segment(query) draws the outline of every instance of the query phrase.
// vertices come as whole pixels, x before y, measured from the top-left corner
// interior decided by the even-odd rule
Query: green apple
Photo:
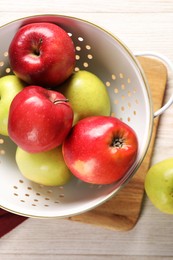
[[[75,124],[81,119],[90,116],[99,116],[97,115],[109,116],[111,108],[109,96],[105,86],[103,82],[94,74],[90,72],[83,70],[76,72],[63,84],[58,89],[58,91],[62,92],[67,99],[69,99],[70,102],[74,112],[74,117],[73,124]]]
[[[173,214],[173,158],[169,158],[162,161],[152,166],[149,170],[146,176],[145,181],[145,190],[149,198],[155,207],[159,209],[162,212],[169,214]]]
[[[19,169],[22,175],[31,181],[40,184],[47,186],[60,186],[65,184],[70,180],[71,174],[64,161],[62,153],[62,148],[63,147],[59,146],[58,147],[53,149],[46,152],[34,153],[29,153],[18,147],[17,146],[16,155],[16,162]]]
[[[0,108],[1,106],[0,113],[0,134],[8,136],[8,129],[7,131],[8,119],[9,109],[12,101],[13,99],[16,95],[18,93],[24,88],[25,84],[24,82],[20,80],[17,76],[13,75],[7,75],[0,78]]]

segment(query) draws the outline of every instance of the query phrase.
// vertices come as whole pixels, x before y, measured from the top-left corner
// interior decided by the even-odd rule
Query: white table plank
[[[41,13],[48,12],[69,12],[86,13],[90,12],[109,13],[133,13],[131,12],[138,13],[168,13],[173,12],[173,2],[170,0],[165,1],[163,0],[148,0],[144,1],[136,0],[122,0],[121,2],[117,0],[109,0],[105,1],[95,0],[96,1],[90,0],[86,1],[76,0],[70,0],[60,1],[54,0],[50,1],[44,0],[40,1],[30,0],[27,5],[25,1],[19,0],[15,2],[15,6],[13,0],[3,1],[1,0],[1,7],[0,12],[8,11],[17,12],[21,11],[24,12],[37,12]]]

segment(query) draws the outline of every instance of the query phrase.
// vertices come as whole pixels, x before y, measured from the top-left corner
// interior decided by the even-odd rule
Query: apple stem
[[[42,44],[43,41],[42,38],[40,38],[38,44],[34,45],[36,44],[33,44],[33,51],[36,56],[40,56],[40,48]]]
[[[69,100],[67,99],[61,99],[63,100],[59,99],[60,100],[56,100],[52,103],[57,104],[64,102],[69,102]]]

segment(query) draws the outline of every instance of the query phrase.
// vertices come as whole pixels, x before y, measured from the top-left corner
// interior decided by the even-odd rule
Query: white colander
[[[158,111],[154,113],[150,92],[145,76],[138,62],[135,57],[121,41],[106,31],[99,27],[86,21],[72,17],[56,15],[39,15],[32,17],[24,18],[5,25],[0,28],[0,77],[4,75],[12,73],[9,65],[8,56],[8,47],[14,35],[22,25],[34,22],[52,22],[57,24],[66,30],[72,38],[76,47],[76,71],[82,69],[90,71],[100,77],[105,84],[110,97],[112,109],[111,114],[119,118],[133,128],[137,135],[139,143],[138,155],[134,164],[124,177],[119,181],[110,185],[92,185],[84,183],[74,177],[67,185],[59,187],[48,187],[34,183],[24,178],[19,171],[15,161],[15,156],[16,146],[8,137],[0,136],[0,207],[14,213],[31,217],[47,218],[52,217],[67,217],[87,211],[106,201],[114,195],[124,186],[137,170],[145,156],[151,138],[154,117],[162,113],[172,102],[172,97],[165,106]],[[168,65],[172,66],[171,62],[167,61]]]

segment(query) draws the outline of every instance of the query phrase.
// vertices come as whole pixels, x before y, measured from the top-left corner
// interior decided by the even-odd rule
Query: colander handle
[[[136,58],[138,56],[151,56],[159,59],[163,61],[172,72],[173,72],[173,63],[165,56],[161,54],[154,52],[137,52],[139,53],[135,53]],[[154,117],[160,116],[163,113],[173,104],[173,94],[172,94],[168,101],[167,101],[165,105],[163,105],[160,109],[155,112],[154,113]]]

